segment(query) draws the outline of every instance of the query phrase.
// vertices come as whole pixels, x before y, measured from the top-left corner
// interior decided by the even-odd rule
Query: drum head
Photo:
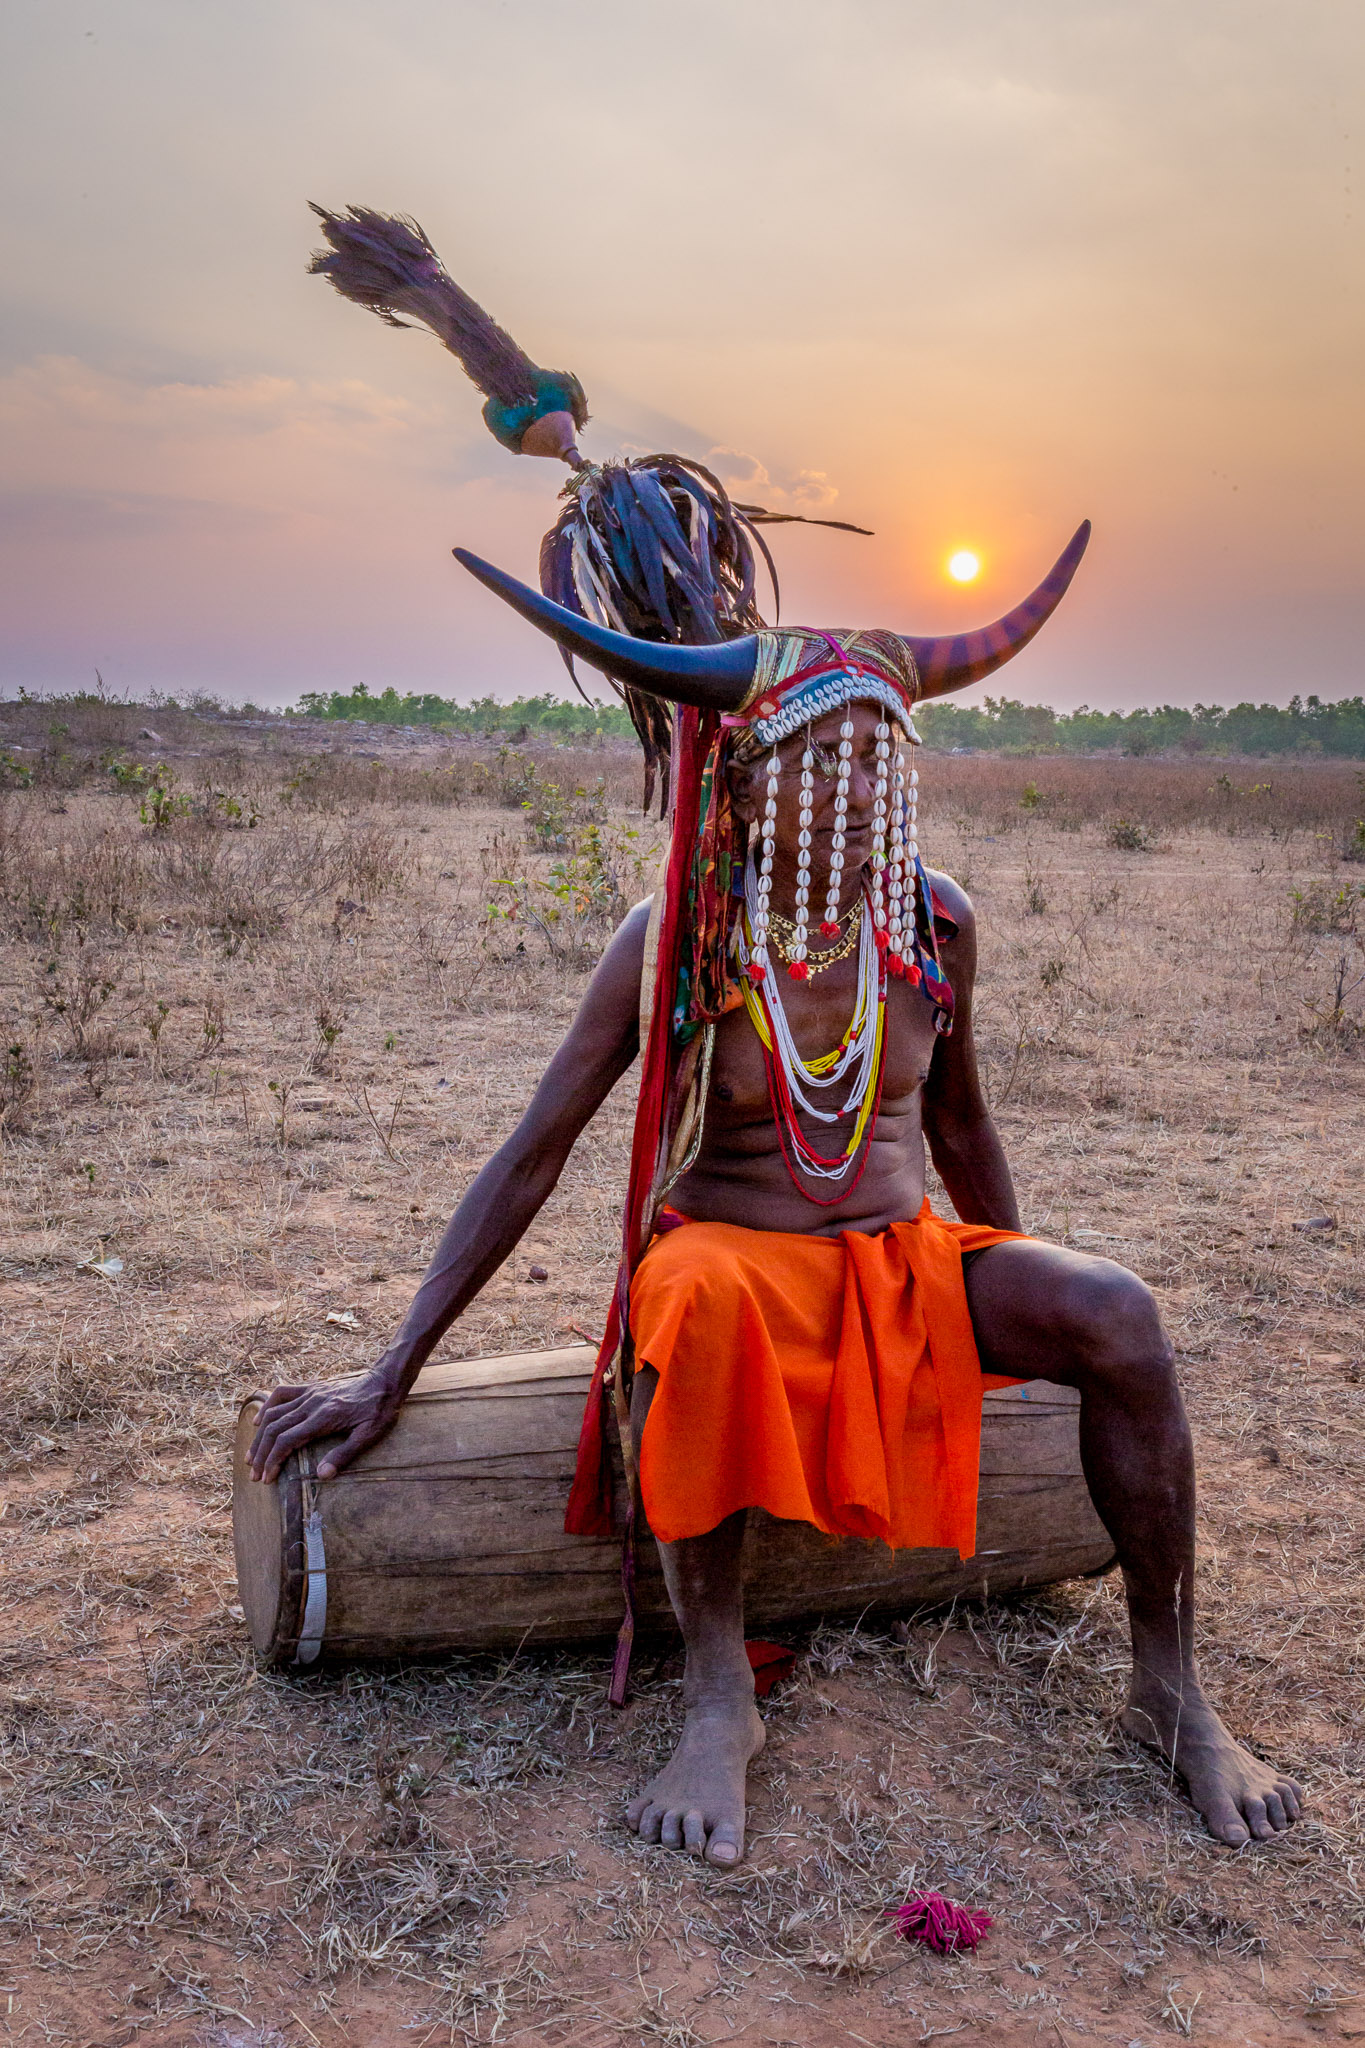
[[[287,1662],[295,1650],[304,1581],[301,1491],[296,1459],[288,1460],[277,1482],[266,1484],[253,1480],[246,1460],[262,1404],[258,1396],[244,1401],[239,1416],[234,1456],[233,1529],[239,1596],[253,1645],[261,1659],[268,1664]]]

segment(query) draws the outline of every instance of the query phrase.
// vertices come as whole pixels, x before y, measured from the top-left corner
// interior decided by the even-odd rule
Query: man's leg
[[[667,1765],[631,1803],[626,1817],[643,1839],[701,1854],[717,1865],[735,1865],[744,1853],[746,1766],[764,1744],[763,1724],[754,1704],[753,1674],[745,1651],[740,1559],[746,1516],[739,1511],[706,1535],[658,1546],[664,1577],[686,1648],[684,1691],[686,1718],[678,1747]],[[643,1366],[635,1375],[630,1418],[638,1457],[645,1419],[659,1379],[653,1368]]]
[[[1301,1789],[1234,1742],[1202,1691],[1194,1657],[1194,1467],[1189,1429],[1173,1370],[1173,1356],[1150,1292],[1136,1276],[1109,1261],[1032,1241],[992,1246],[971,1259],[965,1279],[983,1370],[1047,1378],[1081,1393],[1080,1440],[1084,1471],[1097,1511],[1111,1536],[1124,1574],[1133,1650],[1133,1676],[1122,1726],[1172,1760],[1213,1835],[1232,1846],[1272,1835],[1300,1817]]]

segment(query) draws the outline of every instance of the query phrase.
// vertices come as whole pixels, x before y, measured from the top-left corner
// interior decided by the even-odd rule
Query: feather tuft
[[[569,411],[580,431],[588,420],[586,400],[578,380],[569,373],[541,370],[502,328],[450,277],[427,235],[416,221],[354,205],[337,214],[312,202],[328,247],[313,254],[309,274],[324,276],[342,296],[376,314],[390,326],[424,325],[458,358],[469,377],[490,402],[484,413],[495,436],[515,450],[530,420],[552,410]]]
[[[772,560],[747,511],[735,507],[717,476],[698,463],[673,454],[582,467],[563,493],[568,503],[540,549],[541,588],[547,596],[601,625],[649,640],[708,645],[751,632],[765,624],[757,603],[756,549],[772,573]],[[658,787],[661,816],[666,805],[672,718],[666,706],[647,692],[619,687],[645,754],[644,809],[648,810]]]

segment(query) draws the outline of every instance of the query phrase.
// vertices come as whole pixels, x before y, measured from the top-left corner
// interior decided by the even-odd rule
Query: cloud
[[[270,507],[268,485],[282,467],[322,485],[338,463],[423,463],[422,416],[412,402],[379,392],[356,380],[313,382],[273,375],[231,379],[220,383],[148,382],[102,370],[73,357],[47,357],[19,367],[0,379],[0,431],[6,439],[9,491],[33,490],[41,500],[56,495],[132,505],[141,498],[203,507],[209,490],[214,501]]]
[[[708,463],[719,475],[732,495],[752,503],[761,502],[765,509],[814,516],[829,512],[840,494],[824,472],[806,469],[775,476],[758,458],[744,451],[720,447],[709,450]]]
[[[484,595],[453,571],[450,542],[473,537],[524,571],[533,568],[535,539],[553,511],[548,466],[508,463],[467,408],[394,397],[357,380],[260,376],[201,382],[137,379],[68,356],[39,359],[0,378],[0,430],[8,454],[0,522],[6,540],[0,578],[6,629],[0,661],[1,684],[62,685],[98,666],[120,686],[225,687],[271,699],[347,678],[458,690],[465,662],[483,663],[508,629]],[[539,650],[523,638],[528,669]],[[490,686],[482,666],[470,689]]]
[[[0,490],[0,533],[10,545],[43,543],[62,547],[109,540],[113,537],[162,537],[191,528],[204,540],[260,530],[260,522],[278,523],[281,514],[258,506],[240,507],[170,492],[86,489]]]

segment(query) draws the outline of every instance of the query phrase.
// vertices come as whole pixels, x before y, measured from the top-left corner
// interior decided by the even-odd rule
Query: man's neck
[[[794,865],[789,868],[774,862],[770,908],[789,922],[796,922],[796,871]],[[866,870],[865,866],[843,875],[836,918],[841,922],[856,908],[862,895]],[[816,931],[825,918],[828,899],[828,875],[818,879],[813,876],[808,886],[810,898],[807,908],[807,925]]]

